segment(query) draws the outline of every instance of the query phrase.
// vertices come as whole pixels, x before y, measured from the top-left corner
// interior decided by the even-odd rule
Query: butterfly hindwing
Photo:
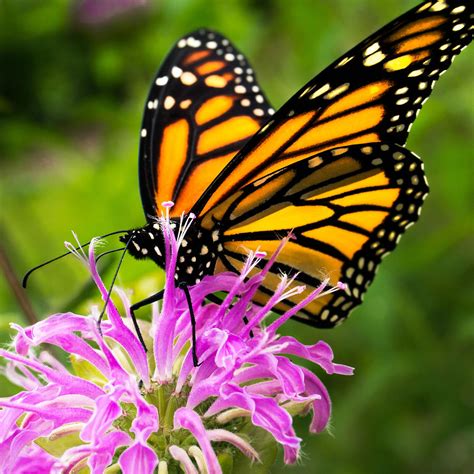
[[[225,38],[217,33],[206,30],[199,30],[180,39],[170,53],[157,74],[146,102],[141,133],[140,160],[140,185],[144,209],[147,216],[155,216],[157,207],[163,202],[171,200],[176,203],[170,214],[179,216],[183,211],[189,212],[197,199],[248,139],[256,133],[273,112],[255,80],[254,72],[243,55]]]
[[[334,285],[338,280],[346,284],[348,289],[315,300],[299,312],[298,319],[320,327],[331,327],[344,319],[350,310],[359,304],[383,256],[393,250],[405,229],[416,221],[428,189],[424,176],[422,163],[413,153],[398,145],[371,143],[334,149],[303,160],[245,186],[216,208],[219,218],[223,250],[220,255],[219,269],[238,270],[249,250],[258,248],[269,256],[275,252],[283,237],[291,233],[292,237],[283,248],[255,301],[263,303],[276,286],[281,272],[296,276],[296,282],[306,285],[306,291],[280,303],[279,310],[283,311],[298,303],[304,295],[313,290],[328,276]]]
[[[436,81],[449,66],[456,55],[472,40],[473,1],[445,0],[425,2],[390,23],[354,48],[331,65],[307,84],[290,99],[243,149],[205,192],[193,209],[196,214],[204,214],[220,201],[246,183],[326,149],[370,142],[382,142],[404,144],[411,126],[423,104],[429,96]]]

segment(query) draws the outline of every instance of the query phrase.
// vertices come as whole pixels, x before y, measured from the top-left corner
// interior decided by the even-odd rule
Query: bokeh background
[[[144,224],[137,183],[137,143],[143,105],[152,77],[167,51],[180,36],[199,26],[214,28],[228,36],[249,58],[267,95],[276,108],[322,68],[385,23],[418,3],[411,0],[296,0],[249,0],[243,1],[193,0],[129,1],[3,0],[0,5],[0,124],[2,269],[12,282],[0,277],[0,343],[10,341],[9,321],[26,324],[29,318],[40,318],[57,311],[79,310],[96,294],[88,284],[86,271],[70,256],[33,274],[27,293],[11,291],[16,279],[31,267],[63,251],[62,241],[71,239],[73,229],[82,241],[107,232]],[[337,361],[356,366],[356,375],[352,378],[322,376],[332,395],[334,411],[330,433],[307,436],[308,419],[298,420],[298,433],[304,437],[304,455],[298,467],[275,466],[272,472],[356,474],[363,473],[470,473],[474,465],[472,447],[474,442],[472,372],[474,332],[472,275],[474,270],[472,205],[473,153],[473,54],[466,50],[443,77],[412,130],[408,146],[424,158],[431,191],[420,221],[402,240],[397,251],[386,259],[362,306],[355,311],[349,321],[334,331],[316,331],[289,321],[285,330],[311,344],[322,337],[333,346]],[[128,257],[120,272],[120,285],[134,287],[136,300],[157,289],[161,274],[152,264],[134,262]],[[111,256],[103,259],[103,272],[109,280],[118,260]],[[12,394],[18,389],[1,379],[0,395]],[[118,246],[112,237],[110,248]]]

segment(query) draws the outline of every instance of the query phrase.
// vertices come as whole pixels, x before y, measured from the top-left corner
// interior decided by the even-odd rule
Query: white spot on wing
[[[163,86],[167,84],[169,79],[168,76],[161,76],[163,77],[158,77],[155,82],[157,86]]]
[[[310,99],[314,99],[330,90],[330,86],[328,83],[318,89],[309,96]]]
[[[175,99],[171,96],[167,96],[164,101],[164,108],[167,110],[171,109],[174,105],[175,103]]]
[[[171,71],[172,76],[176,78],[179,78],[183,72],[184,71],[180,68],[176,66],[174,66]]]

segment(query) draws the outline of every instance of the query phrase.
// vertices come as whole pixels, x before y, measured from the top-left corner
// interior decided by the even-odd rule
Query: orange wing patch
[[[208,100],[200,107],[196,113],[196,122],[198,125],[202,125],[224,114],[229,111],[233,104],[233,99],[227,96],[218,96]]]
[[[187,56],[183,62],[183,64],[188,65],[190,65],[210,55],[210,51],[208,50],[200,50],[202,51],[198,51],[194,52]]]
[[[318,221],[331,218],[335,212],[325,206],[297,206],[299,207],[288,206],[278,209],[282,205],[276,205],[267,208],[260,213],[254,215],[247,220],[225,230],[224,236],[265,231],[274,232],[288,231],[295,227],[303,226],[309,224],[313,224]]]
[[[348,223],[371,232],[384,221],[387,217],[389,213],[384,211],[376,211],[373,210],[369,211],[359,211],[345,214],[339,219],[343,222]]]
[[[342,229],[336,226],[331,225],[302,232],[302,235],[309,238],[326,244],[335,246],[348,258],[352,258],[356,252],[363,246],[368,239],[367,235],[360,234],[355,232]]]
[[[415,35],[418,33],[422,33],[428,30],[436,28],[446,22],[446,18],[439,16],[435,16],[430,18],[425,18],[413,21],[406,26],[398,29],[397,31],[388,37],[388,42],[395,42],[409,36]]]
[[[319,120],[324,120],[339,113],[347,113],[356,108],[361,106],[365,106],[370,103],[380,99],[389,89],[392,84],[388,81],[378,81],[357,89],[354,91],[349,93],[329,106],[319,118]]]
[[[226,121],[218,124],[204,131],[199,139],[197,147],[197,154],[206,154],[230,144],[250,137],[259,129],[259,124],[252,118],[245,116],[240,116],[236,117],[233,117]]]
[[[373,106],[326,122],[313,127],[287,148],[286,154],[298,153],[305,149],[312,148],[321,148],[321,144],[330,142],[352,135],[356,135],[369,130],[379,124],[383,116],[384,110],[383,106]]]
[[[172,200],[174,193],[174,188],[182,168],[186,162],[188,145],[189,126],[186,120],[182,119],[164,128],[160,151],[160,159],[157,171],[158,191],[156,195],[156,203],[159,207],[162,202]]]
[[[202,194],[211,183],[213,179],[218,173],[222,169],[231,161],[235,153],[232,153],[215,157],[210,160],[198,163],[191,173],[189,178],[184,184],[178,195],[173,208],[172,208],[174,215],[181,215],[182,212],[189,212],[189,203],[198,195]]]
[[[221,61],[208,61],[196,67],[196,71],[202,76],[204,76],[214,72],[222,69],[225,67],[225,63]]]

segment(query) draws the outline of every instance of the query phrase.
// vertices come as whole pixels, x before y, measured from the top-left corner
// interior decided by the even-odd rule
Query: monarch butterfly
[[[297,274],[296,281],[306,285],[306,291],[281,303],[278,309],[283,311],[294,305],[320,284],[323,276],[344,281],[348,288],[311,302],[295,319],[319,327],[332,327],[345,319],[351,310],[359,304],[383,257],[394,249],[404,231],[417,220],[428,189],[421,160],[404,147],[411,126],[436,81],[471,39],[472,1],[439,0],[425,2],[401,16],[370,36],[333,63],[303,87],[275,113],[256,81],[254,72],[244,56],[222,35],[203,28],[178,40],[156,75],[146,102],[140,139],[139,172],[141,198],[148,224],[142,228],[131,230],[119,239],[128,244],[129,253],[139,259],[150,258],[160,266],[164,265],[163,246],[156,218],[161,202],[174,201],[170,219],[178,221],[182,213],[194,213],[196,218],[186,237],[175,276],[179,283],[196,284],[203,276],[225,270],[237,271],[247,255],[246,248],[259,248],[271,256],[282,237],[291,232],[294,237],[283,249],[254,302],[265,303],[281,271]],[[153,301],[154,295],[141,303]]]

